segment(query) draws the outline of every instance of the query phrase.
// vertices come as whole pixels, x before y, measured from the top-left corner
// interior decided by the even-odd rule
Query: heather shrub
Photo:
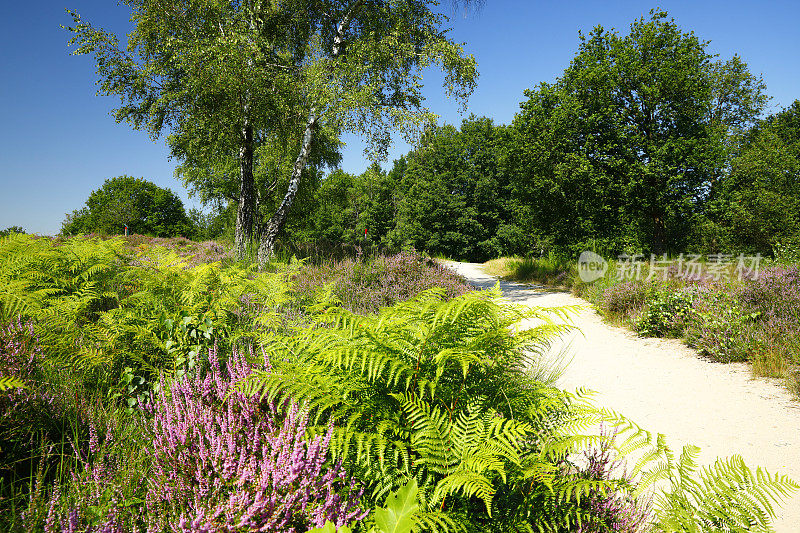
[[[756,349],[754,335],[757,330],[753,321],[759,316],[758,312],[746,313],[737,303],[734,295],[723,287],[707,284],[699,284],[688,289],[693,291],[694,297],[692,301],[691,319],[685,322],[683,333],[688,344],[696,349],[702,354],[708,356],[717,361],[725,362],[744,361],[749,360]]]
[[[464,279],[436,262],[408,252],[403,252],[390,256],[380,256],[358,260],[347,259],[315,265],[305,264],[293,277],[294,291],[303,303],[308,304],[328,286],[344,308],[360,313],[374,313],[387,306],[410,299],[424,291],[436,287],[443,288],[447,297],[453,298],[473,289]]]
[[[595,303],[605,312],[611,317],[622,320],[629,319],[640,311],[647,301],[648,294],[650,290],[648,284],[638,281],[628,281],[611,285],[602,290]]]
[[[702,354],[720,362],[751,361],[755,374],[789,378],[789,385],[799,390],[800,373],[796,371],[800,358],[800,266],[775,264],[762,269],[755,279],[737,280],[727,275],[707,276],[697,279],[681,279],[674,265],[666,271],[667,279],[647,280],[650,266],[643,262],[640,275],[646,279],[620,281],[613,271],[613,264],[605,277],[593,283],[573,286],[573,291],[589,299],[606,316],[631,327],[643,335],[681,337]]]
[[[758,278],[742,285],[738,297],[742,305],[748,309],[759,313],[763,319],[773,318],[787,321],[787,323],[800,324],[800,266],[775,266],[764,269],[759,274]]]
[[[34,458],[38,450],[63,440],[70,416],[76,416],[73,399],[67,392],[67,387],[52,382],[50,373],[43,367],[44,353],[31,323],[18,319],[0,326],[0,376],[14,379],[23,386],[0,390],[0,479],[13,483],[19,480],[26,481],[38,467],[38,460]],[[72,383],[72,394],[77,390]]]
[[[155,398],[147,409],[154,416],[150,427],[152,443],[147,452],[152,461],[151,486],[145,503],[149,516],[158,520],[158,530],[166,530],[177,521],[177,530],[188,531],[211,529],[230,532],[245,529],[264,531],[301,531],[312,526],[322,526],[327,519],[340,526],[363,515],[359,505],[360,493],[341,467],[328,462],[327,456],[332,430],[307,442],[305,436],[307,417],[294,403],[282,414],[274,404],[235,391],[231,385],[246,378],[252,371],[242,352],[234,351],[224,370],[220,367],[215,351],[209,351],[210,372],[200,379],[199,374],[173,382],[167,394]]]
[[[578,475],[593,480],[614,480],[618,486],[604,490],[592,488],[587,496],[590,511],[588,520],[578,526],[576,533],[605,533],[609,532],[634,533],[647,531],[653,518],[653,512],[650,501],[645,498],[636,499],[631,493],[637,486],[637,481],[627,474],[624,462],[615,448],[614,443],[615,438],[613,434],[608,438],[601,440],[598,445],[584,451],[585,465]]]
[[[327,520],[339,526],[364,517],[357,482],[327,456],[332,431],[306,439],[307,415],[294,404],[285,404],[285,409],[255,397],[246,396],[234,389],[234,384],[250,375],[252,368],[242,351],[234,351],[224,366],[213,349],[208,353],[208,371],[197,369],[172,382],[162,393],[153,393],[143,412],[126,419],[124,428],[110,424],[104,434],[90,422],[88,444],[73,446],[79,464],[65,487],[54,487],[44,520],[44,531],[97,532],[130,531],[137,527],[150,532],[238,531],[299,532],[324,525]],[[120,440],[119,431],[129,432]]]
[[[193,267],[202,264],[221,262],[230,263],[234,262],[231,248],[217,241],[207,241],[197,242],[181,237],[166,238],[156,237],[149,237],[137,235],[120,237],[132,254],[147,254],[154,249],[164,249],[169,250],[185,260],[186,264]]]

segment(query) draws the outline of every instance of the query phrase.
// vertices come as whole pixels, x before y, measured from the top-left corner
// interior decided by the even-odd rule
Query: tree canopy
[[[395,227],[388,239],[397,247],[408,246],[455,258],[484,260],[502,254],[524,252],[528,248],[519,228],[515,223],[515,207],[503,157],[508,147],[508,132],[506,127],[494,125],[492,119],[473,117],[464,120],[460,129],[450,126],[444,126],[431,131],[424,137],[419,149],[410,154],[403,163],[399,178],[400,200],[398,206]]]
[[[746,137],[738,149],[738,154],[732,161],[729,175],[717,185],[713,218],[725,230],[722,240],[717,246],[733,248],[752,253],[760,253],[766,255],[781,254],[784,247],[800,248],[800,101],[796,100],[791,106],[759,122]]]
[[[62,234],[69,235],[94,233],[109,234],[123,234],[126,226],[130,234],[142,234],[160,237],[186,236],[192,232],[192,227],[181,200],[171,190],[162,188],[142,178],[136,178],[129,176],[121,176],[105,180],[103,186],[91,193],[84,207],[68,214],[62,226]]]
[[[303,173],[321,136],[334,137],[342,130],[364,134],[371,154],[384,154],[393,131],[401,131],[410,139],[436,116],[422,104],[422,70],[437,64],[444,72],[446,92],[463,100],[474,89],[476,76],[475,61],[447,36],[446,17],[435,9],[437,2],[418,0],[295,0],[286,2],[203,0],[175,3],[162,0],[127,0],[135,26],[124,49],[116,36],[85,22],[74,13],[73,40],[76,53],[95,54],[101,93],[119,96],[122,102],[115,116],[157,136],[166,129],[173,156],[188,163],[188,168],[213,168],[217,178],[239,182],[235,194],[237,205],[236,245],[241,256],[246,243],[259,234],[261,262],[269,256],[299,189]],[[259,206],[253,171],[261,147],[292,153],[288,174],[280,164],[273,171],[284,173],[286,186],[272,214],[264,221],[258,220]],[[207,165],[211,161],[230,160],[235,156],[239,167],[235,177],[230,163]],[[268,182],[281,183],[276,174]]]
[[[550,235],[561,246],[585,247],[591,242],[609,251],[628,247],[657,253],[684,248],[694,212],[700,211],[713,182],[717,179],[726,162],[726,136],[751,124],[764,106],[763,81],[751,75],[738,56],[726,62],[716,61],[707,50],[707,43],[682,30],[666,13],[657,10],[633,23],[627,36],[599,27],[581,38],[578,53],[558,81],[527,91],[521,113],[514,119],[516,189],[539,230]]]
[[[12,234],[25,234],[26,232],[22,227],[18,226],[10,226],[0,231],[0,237],[4,237],[8,236]]]

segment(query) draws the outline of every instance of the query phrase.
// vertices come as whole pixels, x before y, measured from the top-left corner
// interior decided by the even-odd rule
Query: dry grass
[[[502,257],[500,258],[491,260],[484,263],[482,267],[484,271],[488,274],[502,278],[507,279],[514,273],[516,264],[517,264],[523,260],[518,257]]]
[[[551,255],[547,257],[537,258],[504,257],[484,263],[484,269],[487,273],[498,276],[507,280],[528,283],[535,283],[558,288],[571,288],[575,277],[574,272],[574,267],[570,264]]]

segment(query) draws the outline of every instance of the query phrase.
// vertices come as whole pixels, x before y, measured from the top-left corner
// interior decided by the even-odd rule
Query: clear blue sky
[[[67,49],[68,33],[58,26],[71,22],[64,9],[71,8],[88,20],[120,34],[130,31],[127,8],[107,0],[30,0],[7,4],[0,25],[0,229],[16,224],[39,234],[57,234],[65,214],[82,206],[89,194],[107,178],[123,174],[141,176],[180,194],[188,208],[194,206],[180,182],[173,177],[175,162],[169,160],[163,139],[153,143],[147,134],[115,122],[109,113],[116,103],[113,98],[96,96],[94,68],[90,58],[70,56]],[[764,74],[773,111],[800,97],[800,3],[793,1],[664,1],[657,3],[612,0],[544,2],[489,0],[479,12],[452,16],[453,37],[477,58],[480,72],[479,86],[470,100],[468,112],[491,117],[498,123],[509,123],[517,110],[525,89],[553,79],[565,69],[577,48],[579,30],[587,31],[598,24],[626,31],[631,22],[657,5],[667,10],[685,30],[692,30],[725,59],[738,52],[749,65],[752,72]],[[442,97],[441,79],[434,74],[426,78],[427,104],[448,123],[461,124],[456,104]],[[346,171],[357,173],[367,168],[358,139],[348,137],[342,165]],[[408,151],[408,145],[395,145],[388,161]]]

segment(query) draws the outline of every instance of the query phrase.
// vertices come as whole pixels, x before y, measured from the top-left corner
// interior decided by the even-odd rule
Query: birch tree
[[[264,0],[227,1],[223,0],[125,0],[134,26],[124,45],[117,36],[82,20],[79,14],[70,11],[73,19],[71,44],[75,54],[92,54],[95,60],[100,94],[120,97],[120,106],[113,112],[116,120],[148,131],[154,139],[166,132],[172,157],[182,160],[215,157],[221,159],[231,152],[237,163],[236,175],[231,176],[238,205],[235,237],[236,253],[241,258],[254,235],[256,202],[253,174],[255,149],[268,137],[284,134],[292,123],[285,118],[291,115],[299,65],[303,61],[311,29],[317,18],[305,1],[272,2]]]
[[[437,66],[444,72],[446,93],[464,103],[477,82],[476,60],[449,38],[444,15],[436,2],[420,0],[240,0],[189,0],[177,3],[165,0],[126,0],[135,27],[124,47],[114,35],[85,22],[74,12],[73,43],[76,54],[94,54],[101,93],[120,97],[121,105],[115,112],[116,119],[147,130],[156,137],[166,130],[172,156],[183,160],[210,146],[213,153],[235,153],[238,161],[236,246],[239,257],[256,234],[260,241],[258,255],[261,266],[272,256],[277,236],[285,223],[320,131],[354,132],[365,137],[370,157],[385,155],[393,131],[401,131],[408,141],[435,121],[435,115],[423,105],[422,76],[426,68]],[[256,149],[275,135],[298,139],[286,189],[274,213],[258,224],[253,172]],[[298,112],[304,117],[297,129]]]
[[[443,27],[447,20],[445,15],[436,11],[436,3],[416,0],[352,0],[347,2],[333,1],[320,2],[322,19],[308,42],[309,55],[302,66],[302,85],[298,89],[308,113],[300,147],[292,169],[287,191],[274,214],[260,228],[259,262],[262,266],[273,254],[275,242],[294,200],[320,124],[324,123],[336,130],[361,134],[366,139],[368,154],[376,158],[385,155],[393,131],[401,131],[407,140],[413,140],[422,131],[434,123],[437,116],[423,105],[422,76],[426,67],[437,66],[445,72],[445,92],[464,103],[474,88],[478,76],[474,57],[465,55],[461,46],[450,39]]]

